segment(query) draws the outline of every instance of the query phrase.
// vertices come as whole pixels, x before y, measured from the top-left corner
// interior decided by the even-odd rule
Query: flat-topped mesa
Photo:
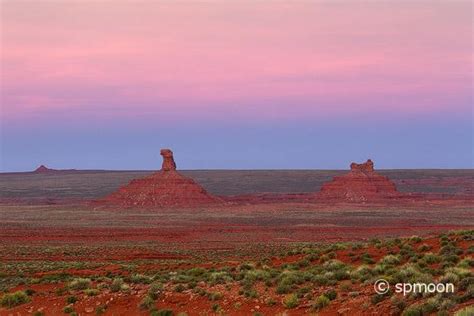
[[[162,167],[161,171],[175,171],[176,169],[176,164],[174,160],[173,153],[170,149],[162,149],[160,150],[160,154],[163,158]]]
[[[395,184],[386,177],[379,174],[374,170],[374,163],[370,159],[366,162],[361,164],[353,163],[350,164],[351,171],[345,175],[335,177],[332,181],[328,182],[323,185],[319,194],[320,197],[356,202],[361,202],[399,196]]]
[[[190,178],[185,177],[176,170],[176,163],[174,162],[173,153],[170,149],[163,149],[159,152],[163,158],[163,161],[161,170],[143,178],[133,180],[127,185],[120,188],[116,191],[101,200],[107,204],[118,205],[128,207],[189,207],[207,205],[222,202],[222,200],[207,193],[206,190]]]

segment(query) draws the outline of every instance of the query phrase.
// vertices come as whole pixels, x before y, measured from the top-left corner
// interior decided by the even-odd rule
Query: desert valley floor
[[[180,171],[201,185],[210,193],[222,199],[222,203],[210,206],[157,208],[116,207],[96,202],[134,179],[146,176],[151,171],[63,171],[52,173],[0,173],[0,285],[2,291],[21,294],[1,299],[0,315],[63,315],[67,314],[144,315],[244,315],[309,314],[332,315],[396,315],[410,312],[410,308],[423,315],[452,314],[473,304],[474,201],[473,196],[474,170],[383,170],[378,172],[394,181],[399,192],[414,195],[413,199],[354,203],[345,201],[320,201],[309,198],[326,182],[346,171],[291,170],[241,171]],[[374,296],[371,280],[381,275],[398,278],[401,269],[413,269],[412,273],[437,279],[452,275],[460,289],[456,297],[398,297],[394,295]]]

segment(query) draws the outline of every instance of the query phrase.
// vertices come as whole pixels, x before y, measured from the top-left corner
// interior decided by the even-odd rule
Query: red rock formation
[[[56,171],[56,170],[45,167],[47,166],[41,165],[40,166],[32,172],[37,173],[46,173]]]
[[[365,201],[390,197],[394,197],[399,195],[396,188],[395,184],[386,177],[381,175],[374,171],[374,164],[370,159],[366,162],[361,164],[353,163],[350,164],[351,171],[346,175],[334,177],[332,181],[324,184],[321,189],[320,196],[326,198],[342,199],[348,201]]]
[[[176,165],[174,160],[173,153],[170,149],[161,149],[160,154],[163,158],[162,169],[164,171],[169,171],[176,170]]]
[[[193,206],[211,204],[222,201],[218,198],[214,197],[208,193],[199,185],[189,178],[183,176],[176,171],[176,164],[175,164],[172,151],[168,149],[162,149],[160,153],[163,157],[162,169],[144,178],[132,180],[128,185],[120,188],[115,192],[106,197],[104,201],[111,204],[134,207],[149,207],[156,206],[160,207],[179,206]]]

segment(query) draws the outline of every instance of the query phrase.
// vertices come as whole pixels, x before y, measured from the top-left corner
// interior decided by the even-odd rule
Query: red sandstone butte
[[[347,201],[360,202],[382,198],[395,197],[399,195],[399,194],[394,183],[386,177],[381,175],[374,171],[374,164],[370,159],[366,162],[361,164],[353,163],[350,164],[351,171],[346,175],[334,177],[332,181],[328,182],[323,185],[319,194],[322,197],[327,198],[342,199]]]
[[[45,167],[47,166],[41,165],[40,166],[32,172],[37,173],[46,173],[56,171],[56,170]]]
[[[129,184],[120,188],[105,198],[103,202],[131,207],[154,207],[195,206],[213,204],[221,201],[220,199],[209,194],[199,185],[189,178],[185,177],[176,171],[176,165],[173,156],[173,152],[168,149],[162,149],[160,152],[163,158],[162,169],[144,178],[132,180]]]

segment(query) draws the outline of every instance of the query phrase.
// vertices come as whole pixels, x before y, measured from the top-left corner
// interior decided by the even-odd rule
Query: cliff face
[[[358,201],[365,201],[397,196],[398,194],[395,184],[386,177],[379,174],[374,170],[374,164],[370,159],[366,162],[361,164],[353,163],[350,164],[351,171],[345,175],[336,177],[331,181],[323,185],[319,195],[324,198],[338,199],[357,202]]]
[[[123,206],[137,206],[147,207],[156,206],[161,207],[168,206],[196,206],[217,203],[221,200],[206,192],[203,188],[191,179],[184,176],[177,172],[172,150],[166,149],[162,149],[160,153],[163,157],[163,162],[161,170],[144,178],[132,180],[129,184],[120,188],[115,192],[106,197],[104,201],[110,204],[115,204]]]

